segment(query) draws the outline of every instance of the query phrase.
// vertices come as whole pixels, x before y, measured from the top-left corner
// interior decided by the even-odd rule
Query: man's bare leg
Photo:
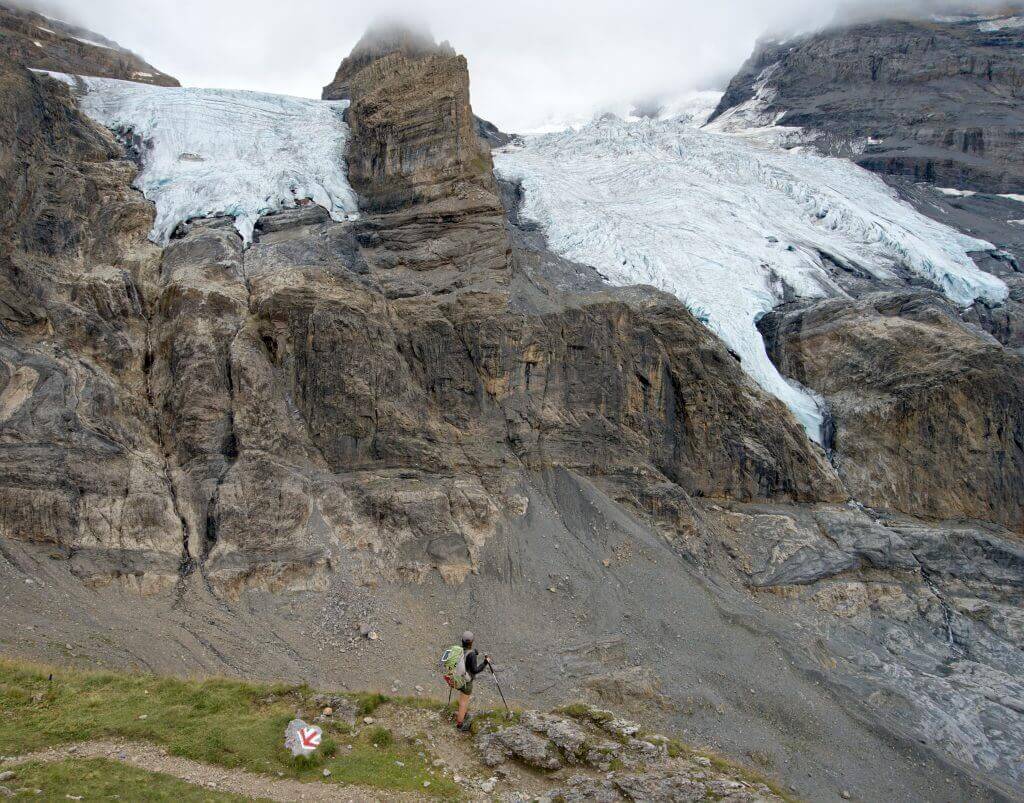
[[[460,692],[459,696],[458,709],[456,719],[457,726],[461,727],[467,714],[470,702],[470,695],[465,694]]]

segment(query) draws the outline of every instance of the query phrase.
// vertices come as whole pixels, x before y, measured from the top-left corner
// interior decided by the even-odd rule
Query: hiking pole
[[[495,680],[496,686],[497,687],[505,708],[506,708],[507,716],[511,718],[511,712],[508,706],[496,674],[494,670],[493,665],[488,660],[488,666]]]

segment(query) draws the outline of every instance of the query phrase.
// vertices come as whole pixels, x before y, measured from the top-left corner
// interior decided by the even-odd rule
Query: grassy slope
[[[66,800],[68,795],[87,800],[118,798],[129,799],[133,792],[144,790],[145,800],[160,803],[239,803],[250,799],[220,791],[208,791],[165,774],[145,771],[116,762],[102,759],[71,759],[50,763],[29,763],[18,767],[16,778],[3,784],[16,793],[16,797],[37,800]]]
[[[287,777],[310,782],[357,784],[397,792],[416,792],[446,799],[457,799],[460,791],[450,778],[432,770],[432,756],[417,739],[396,736],[377,724],[354,731],[343,721],[323,723],[324,739],[318,752],[308,759],[295,759],[283,747],[285,725],[301,710],[309,718],[319,711],[309,687],[250,683],[227,679],[185,680],[148,675],[57,669],[0,658],[0,755],[16,755],[63,744],[94,739],[119,738],[162,744],[170,753],[207,764],[244,769],[273,777]],[[82,788],[82,773],[101,793],[106,777],[120,779],[122,795],[135,789],[167,789],[167,799],[207,800],[204,790],[169,778],[100,760],[71,759],[60,763],[25,765],[18,770],[18,786],[72,790],[72,780]],[[443,707],[440,703],[413,698],[392,698],[373,693],[344,695],[354,702],[360,719],[385,703],[411,707]],[[714,769],[728,776],[768,783],[781,798],[791,800],[779,787],[750,770],[702,749]],[[583,705],[569,705],[559,711],[582,720],[611,715]],[[473,731],[505,719],[497,712],[478,712]],[[698,754],[689,746],[669,739],[670,755]],[[325,779],[323,769],[332,771]]]
[[[47,679],[51,669],[0,659],[0,755],[20,754],[50,746],[91,739],[117,737],[165,745],[170,753],[206,763],[311,781],[361,784],[389,790],[426,792],[442,798],[457,797],[457,788],[449,779],[431,773],[429,754],[413,742],[395,739],[384,745],[375,729],[354,735],[342,721],[325,725],[322,747],[310,760],[294,759],[283,747],[285,725],[301,710],[310,716],[317,711],[309,687],[255,684],[223,679],[192,681],[151,676],[54,669],[52,682]],[[385,699],[373,695],[359,698],[361,709],[367,712]],[[322,775],[325,768],[332,772],[328,779]]]

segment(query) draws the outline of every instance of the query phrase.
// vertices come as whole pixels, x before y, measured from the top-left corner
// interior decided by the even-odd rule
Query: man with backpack
[[[461,645],[454,645],[446,650],[441,659],[442,670],[444,679],[451,689],[459,691],[459,699],[456,720],[456,725],[459,730],[469,730],[467,715],[475,676],[486,669],[490,662],[488,654],[481,657],[473,645],[474,637],[472,632],[466,631],[462,634]]]

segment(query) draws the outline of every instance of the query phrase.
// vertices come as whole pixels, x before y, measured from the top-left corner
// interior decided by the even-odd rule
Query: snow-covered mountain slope
[[[594,266],[615,284],[646,283],[675,294],[740,356],[745,370],[765,389],[787,403],[812,437],[818,440],[822,415],[814,397],[781,376],[769,359],[755,322],[791,292],[806,297],[844,293],[830,277],[822,258],[896,282],[896,271],[910,271],[931,281],[956,302],[965,305],[979,298],[992,302],[1004,300],[1008,290],[1000,280],[977,269],[967,252],[993,247],[919,215],[876,176],[846,161],[776,147],[771,138],[700,130],[675,120],[633,120],[605,116],[583,128],[528,138],[495,154],[497,175],[521,182],[525,193],[523,215],[542,224],[552,249],[567,258]]]
[[[338,220],[357,211],[356,197],[348,182],[344,156],[349,130],[341,117],[348,101],[322,101],[245,91],[161,87],[111,79],[52,75],[84,90],[80,107],[97,122],[138,142],[143,166],[134,184],[155,204],[157,213],[150,239],[164,245],[177,225],[194,216],[231,215],[246,242],[250,241],[255,223],[261,215],[293,205],[307,198],[327,209]]]

